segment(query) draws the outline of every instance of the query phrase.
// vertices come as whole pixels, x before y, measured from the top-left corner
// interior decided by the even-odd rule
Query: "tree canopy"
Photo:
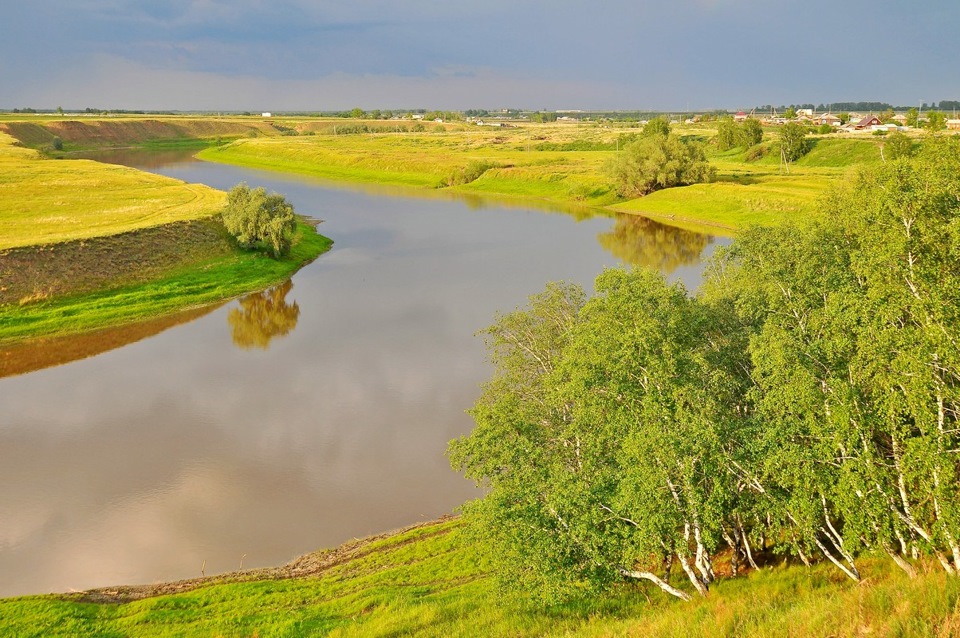
[[[237,185],[229,191],[226,204],[221,213],[223,223],[229,233],[235,237],[240,245],[249,248],[262,246],[268,249],[275,258],[288,253],[296,226],[293,208],[282,195],[275,193],[268,194],[262,187],[250,189],[245,182]]]
[[[725,117],[719,121],[717,135],[715,139],[719,151],[724,151],[739,147],[748,148],[762,142],[763,132],[760,122],[753,118],[748,118],[741,123],[737,123],[731,117]]]
[[[662,134],[657,133],[643,136],[624,146],[623,150],[614,157],[607,167],[607,172],[613,179],[618,195],[625,197],[638,197],[659,189],[710,181],[715,177],[716,171],[707,161],[701,144],[694,142],[685,142],[672,133]]]
[[[778,132],[778,139],[781,151],[781,158],[787,163],[794,162],[805,154],[809,149],[806,138],[806,128],[801,124],[794,122],[788,122],[782,126]]]
[[[960,139],[930,137],[914,157],[888,161],[830,195],[816,224],[749,230],[716,260],[695,297],[650,269],[609,270],[597,277],[595,297],[570,284],[550,284],[524,308],[502,316],[485,332],[495,372],[472,411],[477,429],[450,445],[451,463],[489,490],[486,497],[464,508],[471,531],[485,544],[505,585],[554,601],[628,580],[651,582],[677,598],[706,595],[715,576],[713,558],[721,547],[730,549],[734,574],[742,562],[753,564],[758,544],[809,562],[827,560],[852,580],[861,580],[857,557],[866,550],[884,554],[910,575],[924,555],[953,577],[960,572],[960,264]],[[684,582],[670,581],[675,562]]]

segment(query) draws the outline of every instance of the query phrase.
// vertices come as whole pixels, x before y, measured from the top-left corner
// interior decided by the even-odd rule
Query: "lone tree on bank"
[[[247,248],[266,247],[275,259],[290,250],[292,236],[296,228],[293,208],[282,195],[275,193],[267,194],[264,188],[260,187],[251,190],[246,183],[240,183],[231,189],[228,195],[227,202],[221,214],[222,221],[228,232],[235,237],[240,245]]]
[[[659,189],[712,181],[716,172],[706,159],[702,146],[697,143],[686,143],[673,133],[646,135],[624,147],[623,151],[613,158],[607,169],[614,182],[618,195],[625,197],[639,197]]]

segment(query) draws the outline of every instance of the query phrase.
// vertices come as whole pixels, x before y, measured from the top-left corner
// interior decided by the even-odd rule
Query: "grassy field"
[[[534,147],[535,136],[530,131],[506,129],[511,133],[475,127],[467,130],[415,133],[386,133],[242,139],[228,145],[209,148],[198,154],[202,159],[285,172],[304,174],[339,182],[400,186],[421,189],[446,189],[463,193],[540,199],[559,203],[603,206],[616,200],[601,172],[608,153],[592,151],[537,151]],[[554,135],[577,133],[560,129]]]
[[[763,144],[767,155],[749,161],[743,149],[719,153],[708,145],[708,157],[719,170],[716,183],[664,190],[630,202],[618,199],[603,168],[628,135],[639,132],[622,123],[562,122],[546,124],[524,123],[508,128],[495,128],[459,122],[439,124],[431,122],[342,120],[337,118],[181,117],[146,117],[92,118],[80,121],[50,116],[21,119],[0,118],[0,131],[7,130],[32,148],[48,148],[55,136],[61,139],[66,150],[127,146],[156,148],[190,145],[201,148],[200,157],[212,161],[312,176],[340,183],[398,187],[422,192],[445,191],[453,194],[543,202],[556,206],[586,206],[649,215],[671,223],[694,223],[728,235],[749,224],[776,224],[786,219],[816,215],[818,197],[833,185],[847,179],[855,167],[881,161],[882,138],[871,136],[812,136],[812,152],[784,170],[773,147],[776,132],[768,130]],[[708,142],[717,132],[708,124],[675,126],[681,136]],[[56,223],[55,202],[38,202],[44,217]]]
[[[912,581],[881,561],[864,560],[865,583],[855,586],[830,566],[776,566],[733,579],[719,579],[708,597],[684,604],[647,585],[625,584],[606,596],[546,609],[533,609],[499,597],[483,555],[465,539],[457,519],[414,526],[397,533],[354,542],[337,549],[307,555],[283,567],[152,586],[114,588],[61,596],[35,596],[0,601],[0,634],[24,637],[72,636],[257,636],[261,638],[285,636],[540,636],[803,637],[946,637],[960,635],[960,581],[932,568]]]
[[[205,186],[192,184],[119,166],[107,165],[87,160],[45,160],[35,151],[13,145],[14,139],[0,132],[0,250],[20,246],[47,244],[102,236],[179,221],[206,218],[216,213],[225,201],[223,193]]]
[[[767,155],[749,162],[743,149],[718,154],[708,146],[708,156],[719,170],[716,183],[664,190],[629,202],[617,199],[603,166],[616,151],[619,138],[636,130],[567,123],[559,124],[529,124],[515,128],[499,129],[460,125],[454,130],[428,129],[422,132],[383,132],[347,135],[323,134],[246,139],[203,150],[198,156],[206,160],[314,176],[338,182],[403,186],[422,190],[439,189],[458,193],[546,201],[561,205],[580,205],[649,215],[669,221],[699,224],[729,232],[751,224],[775,224],[790,218],[807,218],[816,214],[818,198],[831,186],[849,178],[855,167],[881,161],[878,138],[812,138],[812,152],[788,168],[782,167],[773,147],[773,133],[768,132],[764,145]],[[679,134],[708,141],[715,132],[706,126],[678,128]]]

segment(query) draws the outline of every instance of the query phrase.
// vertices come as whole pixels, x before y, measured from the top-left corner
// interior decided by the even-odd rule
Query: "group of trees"
[[[625,145],[622,151],[615,156],[607,166],[607,171],[613,181],[617,193],[622,197],[638,197],[659,189],[710,181],[715,177],[716,171],[706,159],[702,145],[697,142],[683,140],[671,132],[669,122],[663,118],[654,118],[645,125],[639,138]]]
[[[734,576],[744,563],[755,565],[758,546],[794,556],[803,563],[827,559],[852,580],[861,580],[857,559],[865,551],[884,554],[911,576],[923,560],[955,576],[960,572],[960,218],[960,139],[931,138],[914,157],[888,161],[829,198],[817,224],[747,231],[714,264],[696,297],[652,270],[609,270],[598,276],[593,299],[575,285],[551,284],[525,308],[502,316],[485,332],[495,372],[472,411],[477,428],[449,446],[453,465],[487,488],[487,495],[464,508],[471,532],[486,546],[504,585],[553,601],[628,580],[644,579],[681,598],[707,594],[715,575],[713,557],[727,547]],[[676,570],[689,585],[684,587],[670,578]]]
[[[727,117],[719,120],[716,141],[718,150],[723,151],[738,147],[748,148],[758,144],[762,141],[763,133],[759,120],[752,118],[747,118],[741,123],[735,122],[733,118]]]

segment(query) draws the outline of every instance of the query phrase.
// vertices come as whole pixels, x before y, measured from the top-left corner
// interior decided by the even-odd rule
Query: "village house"
[[[883,125],[881,121],[877,116],[873,115],[869,115],[864,117],[853,126],[857,130],[872,129],[872,127]]]
[[[952,130],[956,130],[960,131],[960,119],[948,119],[946,122],[947,129]]]
[[[817,125],[827,124],[831,126],[838,127],[842,124],[841,119],[834,115],[828,113],[823,115],[818,116],[813,120]]]

